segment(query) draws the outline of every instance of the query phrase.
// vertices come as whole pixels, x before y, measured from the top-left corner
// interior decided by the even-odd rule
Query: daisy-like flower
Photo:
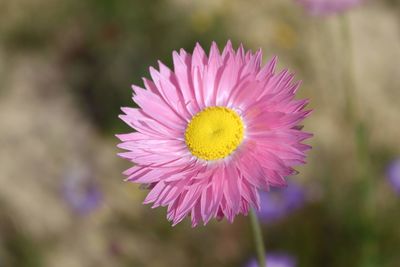
[[[213,217],[221,219],[225,216],[230,223],[238,213],[247,215],[250,207],[260,208],[258,189],[267,190],[272,186],[286,186],[285,177],[295,173],[294,166],[305,163],[305,151],[311,147],[301,142],[312,135],[302,131],[299,123],[311,112],[303,110],[308,100],[294,100],[300,82],[293,83],[294,75],[285,70],[275,75],[276,57],[261,68],[262,54],[260,50],[255,53],[245,51],[242,45],[235,51],[229,41],[221,53],[215,43],[211,45],[209,56],[197,43],[192,55],[182,49],[178,52],[173,52],[173,71],[159,61],[159,72],[151,67],[150,72],[152,80],[144,79],[145,90],[137,86],[132,86],[134,93],[133,99],[140,108],[122,108],[124,114],[119,117],[138,132],[117,135],[122,142],[119,147],[129,151],[119,154],[136,164],[124,172],[128,181],[145,185],[151,190],[144,201],[145,204],[153,203],[152,207],[167,206],[167,218],[175,225],[190,214],[193,227],[202,221],[206,224]]]
[[[306,10],[309,14],[316,16],[321,16],[335,14],[344,12],[359,5],[362,1],[363,0],[297,0]]]

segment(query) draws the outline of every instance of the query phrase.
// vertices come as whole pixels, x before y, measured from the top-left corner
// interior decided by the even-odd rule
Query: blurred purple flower
[[[296,0],[297,2],[303,6],[310,15],[317,16],[322,16],[340,13],[344,12],[349,9],[353,8],[359,5],[364,0]]]
[[[287,188],[272,188],[269,192],[260,191],[260,201],[261,207],[257,214],[261,221],[266,223],[275,221],[280,219],[284,217],[293,211],[303,206],[305,201],[305,193],[303,188],[299,185],[293,182],[289,182]]]
[[[390,163],[387,168],[386,173],[388,179],[393,187],[396,191],[396,192],[400,194],[400,158],[398,158]]]
[[[64,177],[62,187],[62,194],[65,201],[70,206],[73,211],[81,215],[86,215],[90,213],[100,206],[103,196],[98,185],[92,177],[90,172],[86,169],[82,168],[73,168],[68,170]]]
[[[268,253],[266,256],[266,260],[267,264],[265,264],[269,267],[296,267],[296,261],[291,255],[284,253]],[[258,267],[258,263],[256,259],[252,259],[244,266],[247,267]]]

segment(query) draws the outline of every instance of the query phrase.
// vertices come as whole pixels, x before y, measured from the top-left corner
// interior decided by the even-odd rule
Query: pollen
[[[243,140],[244,136],[244,127],[242,119],[234,110],[225,107],[215,106],[213,107],[209,107],[201,111],[194,115],[188,124],[185,133],[185,142],[191,153],[198,158],[209,161],[221,159],[226,157],[236,150]]]

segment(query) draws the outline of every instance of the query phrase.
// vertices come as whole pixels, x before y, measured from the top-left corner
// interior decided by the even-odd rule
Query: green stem
[[[343,67],[343,74],[346,103],[347,118],[349,123],[354,127],[355,133],[355,140],[358,164],[358,176],[361,182],[358,186],[361,186],[361,194],[363,206],[362,205],[363,219],[365,224],[364,228],[368,231],[365,235],[365,240],[361,250],[362,255],[361,266],[379,266],[376,264],[376,257],[377,253],[376,249],[376,245],[375,202],[375,195],[374,191],[375,185],[371,158],[369,150],[367,126],[364,124],[363,120],[358,117],[356,113],[356,109],[353,100],[357,97],[355,88],[356,84],[354,78],[354,59],[352,37],[349,23],[349,19],[345,14],[341,18],[342,35],[344,44],[343,48],[345,61]]]
[[[259,263],[259,267],[265,267],[267,266],[265,254],[265,247],[262,234],[261,227],[256,214],[254,210],[252,209],[251,208],[250,213],[251,227],[252,229],[254,240],[256,248],[258,263]]]
[[[368,132],[365,123],[357,115],[355,110],[356,110],[353,99],[357,98],[355,90],[356,84],[354,80],[353,48],[352,39],[348,17],[344,14],[341,18],[341,22],[343,38],[343,48],[345,61],[343,65],[343,76],[345,92],[347,113],[350,125],[354,126],[355,141],[358,164],[358,175],[362,182],[363,188],[363,192],[365,207],[366,214],[370,214],[371,209],[373,205],[371,197],[373,194],[373,187],[374,187],[372,174],[371,161],[368,145]]]
[[[343,72],[344,84],[343,84],[345,92],[345,105],[346,116],[349,122],[353,124],[356,120],[356,111],[353,100],[356,98],[355,85],[354,77],[353,48],[349,19],[346,15],[342,15],[340,20],[341,24],[341,28],[343,41],[343,49],[344,53],[342,55],[345,61],[343,67]]]

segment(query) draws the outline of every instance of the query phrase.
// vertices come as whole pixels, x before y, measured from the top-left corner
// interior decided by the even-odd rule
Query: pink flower
[[[305,163],[305,151],[312,147],[300,143],[313,135],[302,131],[299,123],[311,113],[303,110],[308,100],[294,100],[300,82],[293,83],[294,75],[285,70],[275,75],[276,57],[266,65],[261,67],[262,54],[260,50],[253,54],[251,51],[245,52],[242,45],[236,52],[229,41],[221,54],[214,42],[208,56],[198,43],[195,48],[192,55],[181,49],[179,53],[173,51],[173,71],[160,62],[158,71],[151,67],[150,72],[153,81],[144,79],[145,90],[137,86],[132,86],[134,93],[133,99],[140,108],[122,108],[124,114],[119,117],[138,132],[117,135],[122,142],[119,147],[129,151],[118,155],[133,162],[134,166],[124,172],[127,181],[147,185],[151,190],[144,201],[145,204],[153,203],[152,207],[167,206],[167,219],[175,225],[190,214],[193,227],[202,221],[206,224],[213,217],[220,219],[226,217],[231,223],[238,214],[247,214],[251,206],[259,209],[260,203],[258,189],[267,190],[272,186],[286,186],[285,177],[295,173],[294,166]]]
[[[307,11],[309,14],[317,16],[321,16],[339,13],[343,12],[349,9],[353,8],[358,5],[363,1],[361,0],[297,0]]]

